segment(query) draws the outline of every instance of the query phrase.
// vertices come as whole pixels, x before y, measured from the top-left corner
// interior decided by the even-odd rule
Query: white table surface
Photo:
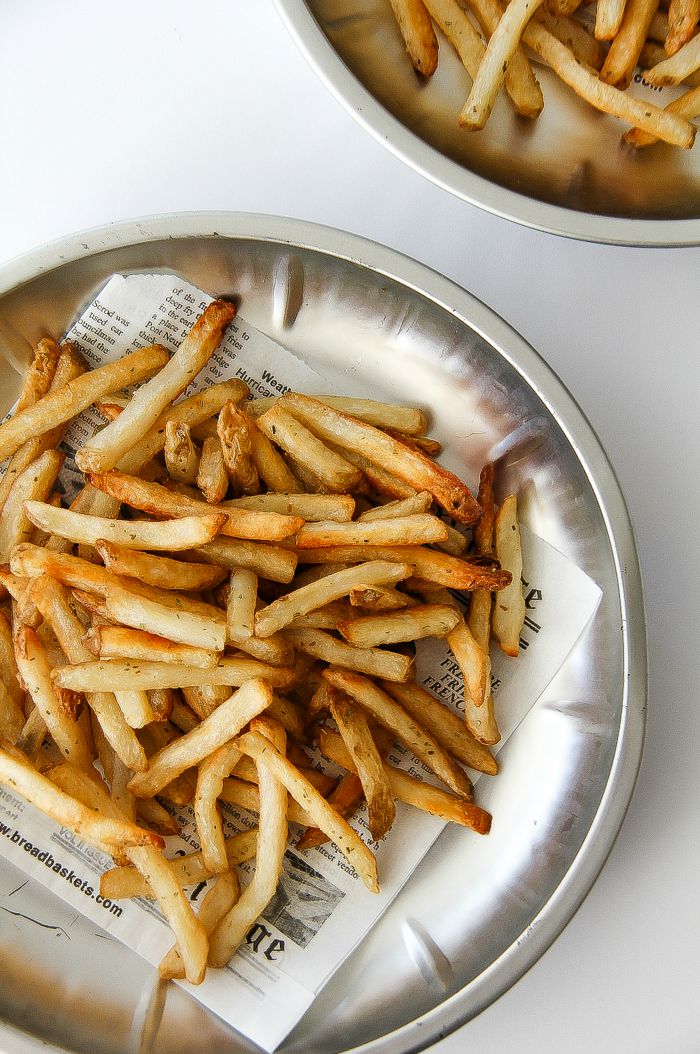
[[[0,263],[63,235],[108,222],[156,213],[220,209],[288,215],[347,229],[399,249],[454,279],[514,325],[551,364],[582,406],[612,459],[635,524],[647,598],[650,669],[650,700],[646,749],[635,796],[610,859],[581,909],[553,946],[517,985],[471,1023],[433,1047],[435,1054],[527,1052],[583,1054],[692,1054],[700,1049],[699,947],[700,789],[697,767],[700,738],[697,647],[698,547],[698,394],[700,390],[700,248],[642,250],[573,242],[519,227],[456,200],[404,166],[365,133],[321,84],[293,43],[270,0],[124,0],[118,5],[85,0],[5,2],[0,5],[0,80],[2,161],[0,165]],[[87,127],[103,129],[105,147],[86,146]]]

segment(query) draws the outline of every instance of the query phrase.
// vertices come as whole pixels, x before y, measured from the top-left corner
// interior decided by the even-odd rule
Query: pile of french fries
[[[414,68],[429,78],[438,67],[438,27],[455,49],[471,80],[471,88],[459,116],[459,124],[467,130],[483,129],[503,88],[518,115],[535,119],[544,108],[544,97],[527,55],[534,54],[589,105],[631,125],[623,141],[637,148],[661,141],[688,149],[693,145],[697,128],[689,122],[700,114],[700,0],[616,0],[596,0],[593,33],[579,15],[591,6],[583,0],[389,0]],[[643,67],[643,79],[652,86],[683,85],[689,89],[663,109],[626,91],[638,66]]]
[[[397,800],[485,834],[492,818],[474,802],[467,768],[494,775],[498,767],[489,747],[500,739],[490,688],[490,641],[516,657],[523,617],[520,540],[515,497],[495,504],[493,466],[484,466],[477,496],[435,460],[441,445],[426,436],[428,421],[423,410],[367,400],[292,394],[255,400],[240,380],[226,380],[187,398],[183,394],[219,343],[236,310],[224,300],[208,306],[172,358],[157,344],[90,371],[70,343],[39,342],[14,414],[0,428],[0,457],[8,462],[0,487],[0,648],[0,781],[115,860],[100,882],[104,898],[155,897],[172,929],[176,943],[161,964],[162,976],[202,982],[207,965],[224,966],[275,893],[292,824],[296,848],[305,851],[331,839],[371,891],[379,890],[376,855],[347,821],[365,803],[371,839],[382,839],[394,822]],[[442,637],[464,675],[464,720],[414,681],[414,641]],[[59,448],[66,425],[92,405],[108,422],[75,453],[84,484],[66,509],[56,483],[65,457]],[[179,832],[175,808],[192,804],[201,850],[169,860],[164,839]],[[259,814],[258,827],[227,839],[222,822],[221,801]],[[387,761],[396,742],[407,747],[435,778],[422,783]],[[205,879],[213,879],[196,915],[184,888]],[[241,891],[236,866],[254,859],[253,879]],[[314,748],[337,766],[335,779],[314,764]],[[472,596],[466,619],[453,593]]]

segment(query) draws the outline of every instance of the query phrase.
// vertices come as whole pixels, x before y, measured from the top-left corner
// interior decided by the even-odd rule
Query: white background
[[[87,0],[0,2],[0,264],[57,237],[102,223],[156,213],[215,208],[289,215],[350,230],[398,249],[446,274],[482,299],[522,333],[552,365],[584,409],[613,461],[635,525],[647,596],[650,667],[650,700],[646,749],[637,790],[613,853],[588,898],[561,937],[525,977],[481,1016],[433,1048],[437,1054],[526,1052],[584,1054],[692,1054],[700,1049],[699,942],[700,799],[697,635],[699,490],[698,485],[699,302],[700,248],[643,250],[576,243],[516,226],[462,203],[415,174],[368,136],[325,89],[288,36],[270,0],[124,1],[117,5]],[[86,147],[86,128],[104,132],[105,147]]]

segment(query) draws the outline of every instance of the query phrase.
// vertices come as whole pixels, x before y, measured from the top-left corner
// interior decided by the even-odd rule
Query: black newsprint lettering
[[[540,631],[541,627],[540,625],[528,616],[526,616],[524,620],[524,625],[526,626],[534,632],[537,633]]]
[[[279,957],[278,953],[284,952],[285,946],[285,941],[273,936],[272,932],[259,922],[256,922],[247,933],[246,938],[246,942],[253,950],[256,954],[261,954],[270,961],[277,961]]]
[[[537,602],[542,600],[542,594],[541,590],[534,588],[528,590],[528,592],[525,597],[525,605],[528,610],[532,610]],[[525,583],[526,586],[530,584]]]

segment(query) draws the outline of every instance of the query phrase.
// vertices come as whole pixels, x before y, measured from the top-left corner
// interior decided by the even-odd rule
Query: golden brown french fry
[[[225,871],[229,865],[226,853],[225,840],[217,800],[221,795],[223,782],[241,758],[241,753],[233,742],[228,742],[219,747],[201,761],[198,769],[197,784],[193,806],[196,825],[204,863],[207,869],[213,874]]]
[[[644,71],[644,78],[651,84],[658,86],[681,84],[688,76],[700,69],[700,32],[667,59]],[[643,126],[637,122],[638,128]]]
[[[209,960],[213,966],[224,966],[244,938],[251,925],[256,921],[273,896],[282,872],[288,832],[287,817],[287,792],[276,771],[267,765],[264,756],[257,758],[260,813],[256,867],[252,879],[237,902],[224,917],[211,936]],[[280,758],[284,759],[285,735],[281,728],[268,719],[267,721],[253,721],[248,736],[253,736],[264,745],[266,741]]]
[[[298,550],[348,544],[404,545],[425,544],[446,541],[448,534],[445,524],[439,518],[427,513],[417,515],[383,519],[367,522],[336,523],[329,521],[307,523],[298,533],[296,542]]]
[[[256,732],[249,732],[240,736],[237,741],[240,748],[255,760],[269,767],[273,774],[323,831],[334,841],[347,860],[356,870],[370,892],[379,892],[376,859],[362,840],[343,818],[339,816],[306,778],[275,747],[271,742]]]
[[[63,454],[53,450],[47,450],[35,461],[29,464],[17,478],[10,489],[0,517],[0,561],[7,561],[14,546],[29,540],[33,533],[33,521],[28,514],[27,506],[32,504],[31,499],[45,500],[50,494],[64,460]],[[54,512],[62,512],[49,505]]]
[[[196,482],[208,503],[216,505],[225,498],[229,487],[229,479],[224,461],[221,443],[218,437],[206,437],[203,443]]]
[[[366,718],[362,710],[356,706],[343,693],[335,692],[329,698],[330,711],[352,759],[352,765],[361,781],[367,805],[369,829],[374,839],[379,841],[389,831],[395,819],[395,806],[381,757],[374,741]]]
[[[149,769],[145,772],[136,774],[129,783],[129,789],[138,797],[147,797],[155,795],[168,783],[187,769],[200,763],[204,758],[233,737],[252,719],[268,707],[272,700],[272,693],[268,684],[260,679],[252,679],[246,683],[196,728],[162,748],[149,762]]]
[[[393,500],[412,498],[418,493],[417,489],[382,465],[375,463],[358,450],[346,448],[337,447],[338,452],[342,452],[343,457],[361,471],[363,479],[358,486],[358,493],[364,489],[374,498],[378,495],[382,497],[387,497]]]
[[[66,538],[72,542],[93,545],[102,539],[129,549],[167,550],[172,551],[190,549],[207,543],[215,537],[227,521],[225,514],[212,513],[206,516],[190,516],[164,521],[124,520],[108,519],[94,515],[84,515],[37,500],[25,500],[25,512],[30,521],[42,530]]]
[[[54,392],[47,394],[0,425],[0,461],[9,456],[27,440],[36,435],[54,428],[80,413],[98,399],[129,384],[137,383],[156,371],[168,360],[168,353],[159,345],[152,345],[129,354],[118,360],[83,374]]]
[[[252,495],[232,499],[223,503],[224,508],[239,508],[262,511],[272,511],[285,515],[296,516],[308,521],[330,520],[337,522],[349,522],[352,518],[356,502],[350,494],[269,493]]]
[[[251,455],[258,474],[268,489],[268,493],[293,493],[300,489],[299,483],[279,452],[264,433],[256,427],[251,432]]]
[[[207,561],[230,570],[236,567],[245,568],[254,572],[260,576],[276,582],[289,583],[294,576],[299,558],[294,551],[280,546],[266,545],[259,542],[250,542],[219,537],[213,542],[192,551],[196,556],[200,556]]]
[[[199,465],[199,456],[191,437],[189,425],[183,422],[167,421],[165,428],[165,439],[163,452],[166,469],[173,480],[178,482],[192,485],[196,483]]]
[[[55,671],[53,677],[57,684],[79,691],[107,691],[117,682],[123,690],[150,690],[158,688],[173,688],[210,685],[241,686],[250,678],[263,678],[273,687],[284,689],[290,687],[294,678],[294,671],[286,668],[275,667],[256,660],[242,657],[220,658],[215,667],[205,668],[169,663],[121,660],[94,661],[65,666]]]
[[[223,781],[221,793],[219,795],[220,800],[255,813],[260,813],[260,799],[257,784],[233,776],[228,778]],[[307,827],[311,824],[311,818],[293,798],[288,800],[288,821]]]
[[[287,629],[284,634],[296,648],[325,662],[331,663],[337,666],[390,680],[404,682],[413,675],[414,659],[400,653],[378,649],[370,649],[358,648],[335,639],[329,634],[317,629],[298,629]]]
[[[489,40],[484,57],[473,81],[468,98],[459,116],[459,123],[463,127],[475,130],[483,128],[488,119],[512,58],[520,43],[524,29],[544,0],[511,0]]]
[[[236,307],[229,302],[213,301],[201,314],[173,356],[169,357],[158,374],[136,391],[119,417],[100,432],[96,433],[76,454],[76,463],[82,471],[104,472],[114,467],[125,453],[134,446],[157,421],[162,411],[178,398],[204,366],[219,343],[225,328],[236,315]]]
[[[35,403],[49,391],[57,366],[61,351],[57,343],[50,338],[42,338],[36,345],[32,359],[24,374],[21,391],[14,411],[15,415]]]
[[[471,782],[460,767],[429,732],[412,717],[389,695],[366,677],[335,667],[330,667],[323,672],[323,676],[329,683],[347,694],[372,715],[374,719],[391,732],[405,744],[423,764],[427,767],[457,795],[467,800],[471,800],[472,791]]]
[[[159,635],[173,641],[209,651],[220,652],[224,650],[226,638],[225,626],[220,622],[216,622],[206,616],[164,605],[133,594],[127,590],[115,588],[104,599],[106,617],[127,626],[146,631],[154,631]]]
[[[16,624],[14,629],[15,657],[20,677],[62,755],[80,768],[88,769],[93,765],[90,752],[79,725],[65,712],[51,679],[51,668],[44,648],[35,631],[24,625]]]
[[[255,494],[261,489],[258,473],[253,456],[253,434],[257,430],[255,424],[246,411],[237,407],[234,402],[229,402],[222,408],[217,421],[217,432],[221,445],[223,458],[228,476],[236,492],[243,494]]]
[[[338,630],[349,643],[357,647],[368,648],[405,641],[417,640],[427,637],[446,637],[460,622],[460,614],[451,606],[439,604],[414,605],[408,610],[363,616],[339,623]]]
[[[361,781],[355,772],[348,772],[341,777],[336,787],[327,798],[329,804],[342,816],[346,819],[351,816],[364,799],[364,793]],[[317,827],[307,827],[306,831],[302,834],[296,844],[296,848],[301,852],[329,841],[329,837]]]
[[[623,90],[629,86],[642,48],[645,42],[651,20],[658,7],[658,0],[626,0],[621,24],[611,44],[600,73],[600,80]]]
[[[366,608],[378,611],[393,611],[414,605],[415,601],[406,594],[390,587],[380,586],[362,586],[351,589],[349,593],[350,603],[352,607]]]
[[[0,611],[0,679],[4,684],[8,694],[18,710],[22,711],[25,699],[25,692],[20,686],[14,652],[14,645],[12,635],[12,627],[9,619],[4,613]]]
[[[141,659],[160,662],[180,663],[205,668],[215,666],[219,656],[213,651],[177,643],[147,631],[134,629],[126,626],[103,625],[93,627],[86,636],[85,641],[88,648],[93,654],[102,659],[122,658]]]
[[[359,418],[380,428],[391,428],[412,436],[423,435],[429,428],[429,416],[425,411],[419,408],[355,397],[324,395],[318,395],[313,397],[328,406]],[[258,417],[280,401],[278,397],[251,399],[246,408],[254,417]]]
[[[487,748],[470,733],[463,719],[433,696],[426,688],[414,682],[399,684],[395,682],[381,681],[381,688],[399,703],[407,713],[422,724],[437,740],[446,749],[459,761],[478,771],[493,775],[497,774],[498,768],[496,760]]]
[[[255,635],[255,614],[258,595],[258,578],[254,572],[244,569],[234,569],[231,574],[229,594],[227,608],[227,629],[229,641],[238,642],[244,642]]]
[[[25,725],[25,719],[24,712],[9,692],[4,679],[0,677],[0,740],[6,740],[13,744],[16,744]]]
[[[660,108],[645,100],[639,100],[605,83],[578,63],[570,50],[563,45],[542,26],[532,20],[523,33],[523,40],[530,47],[546,62],[560,79],[593,107],[654,135],[668,143],[688,149],[693,145],[696,130],[687,120]]]
[[[133,866],[118,866],[104,873],[100,881],[100,891],[102,896],[115,900],[139,896],[152,897],[153,895],[145,879]],[[187,886],[209,879],[211,875],[204,866],[201,851],[197,851],[174,859],[170,862],[177,880],[181,886]],[[257,837],[257,829],[253,828],[226,839],[227,857],[232,868],[255,857]]]
[[[227,870],[217,876],[202,900],[197,917],[209,936],[240,896],[240,886],[235,872]],[[177,944],[164,957],[159,965],[159,974],[163,979],[185,978],[185,968]]]
[[[164,844],[163,839],[157,834],[125,821],[99,815],[76,799],[64,793],[17,752],[12,754],[0,748],[0,783],[9,787],[58,823],[72,830],[82,839],[108,852],[138,845],[147,845],[162,848]]]
[[[315,582],[292,591],[259,611],[255,619],[256,636],[265,637],[277,632],[289,624],[294,618],[307,613],[349,593],[350,589],[358,585],[393,584],[412,573],[408,565],[379,560],[367,562],[329,575]]]
[[[525,613],[525,604],[522,592],[522,556],[519,527],[517,517],[517,498],[510,494],[502,503],[496,516],[495,529],[496,552],[501,564],[511,572],[512,580],[509,586],[498,593],[494,601],[493,622],[493,632],[502,650],[508,655],[515,656],[519,655],[519,644]]]
[[[87,481],[95,488],[151,515],[170,517],[211,516],[212,512],[208,503],[176,493],[157,483],[150,482],[113,470],[104,474],[90,473]],[[227,518],[221,529],[222,535],[253,540],[278,541],[295,534],[304,523],[299,517],[285,516],[272,512],[219,507],[216,514],[225,514]]]
[[[405,44],[407,52],[416,71],[428,77],[432,75],[437,67],[438,55],[438,42],[423,0],[390,0],[394,15]]]
[[[419,546],[400,546],[344,545],[299,551],[299,561],[306,564],[317,564],[336,563],[355,564],[359,561],[394,561],[411,567],[411,574],[427,581],[462,591],[468,591],[480,588],[495,590],[502,589],[511,582],[510,572],[452,556]]]
[[[322,629],[335,630],[341,621],[353,618],[357,615],[351,604],[341,601],[335,601],[307,614],[298,616],[289,623],[289,628],[314,629]]]
[[[304,423],[314,434],[347,450],[359,451],[362,455],[380,466],[389,465],[393,475],[406,482],[415,490],[428,490],[439,504],[456,520],[469,525],[477,519],[480,511],[469,489],[456,476],[421,453],[410,449],[378,429],[358,419],[326,406],[317,400],[295,393],[289,393],[282,397],[279,404]]]
[[[601,41],[613,40],[620,28],[624,13],[626,0],[597,0],[594,34],[597,39]]]
[[[678,114],[689,120],[700,115],[700,86],[688,90],[681,96],[670,102],[666,108],[670,111]],[[628,131],[623,138],[625,142],[637,148],[651,145],[659,140],[655,137],[636,128]]]
[[[669,55],[673,55],[690,40],[697,31],[700,18],[700,0],[670,0],[668,12],[669,23],[667,36],[665,40],[665,50]]]
[[[126,850],[126,855],[145,878],[177,940],[177,946],[183,963],[185,978],[192,984],[199,984],[203,981],[206,969],[209,940],[203,925],[194,914],[189,901],[178,883],[169,860],[160,851],[148,846],[132,846]]]
[[[309,468],[331,491],[340,492],[351,491],[361,479],[359,471],[338,454],[331,450],[306,427],[278,404],[273,407],[260,417],[257,422],[258,428],[273,442],[282,449],[297,463]]]
[[[436,816],[446,821],[455,822],[471,829],[480,834],[488,834],[491,824],[491,815],[478,806],[446,792],[442,789],[416,779],[394,766],[384,762],[384,767],[392,794],[398,800]],[[325,729],[321,729],[319,735],[319,748],[328,758],[345,767],[352,766],[352,760],[340,736]]]
[[[602,67],[607,52],[606,45],[601,41],[596,39],[577,18],[564,15],[554,15],[541,8],[534,17],[554,36],[570,50],[579,62],[594,69],[598,70]]]
[[[662,46],[649,39],[644,46],[641,53],[639,62],[640,68],[645,69],[651,68],[666,60],[667,54]],[[685,78],[682,83],[689,87],[696,87],[700,86],[700,70],[697,70]]]
[[[432,495],[427,491],[420,491],[407,498],[393,501],[368,509],[356,518],[358,523],[364,523],[391,518],[395,519],[405,516],[412,516],[427,512],[432,504]],[[333,517],[323,517],[329,520]],[[312,517],[305,517],[311,520]]]
[[[118,704],[129,726],[133,728],[142,728],[155,720],[155,715],[145,691],[123,690],[116,689],[114,694]]]
[[[144,583],[166,589],[187,591],[199,591],[214,588],[222,582],[226,576],[226,570],[210,564],[171,559],[165,556],[156,556],[121,546],[101,538],[94,545],[106,567],[115,574],[134,578]]]

